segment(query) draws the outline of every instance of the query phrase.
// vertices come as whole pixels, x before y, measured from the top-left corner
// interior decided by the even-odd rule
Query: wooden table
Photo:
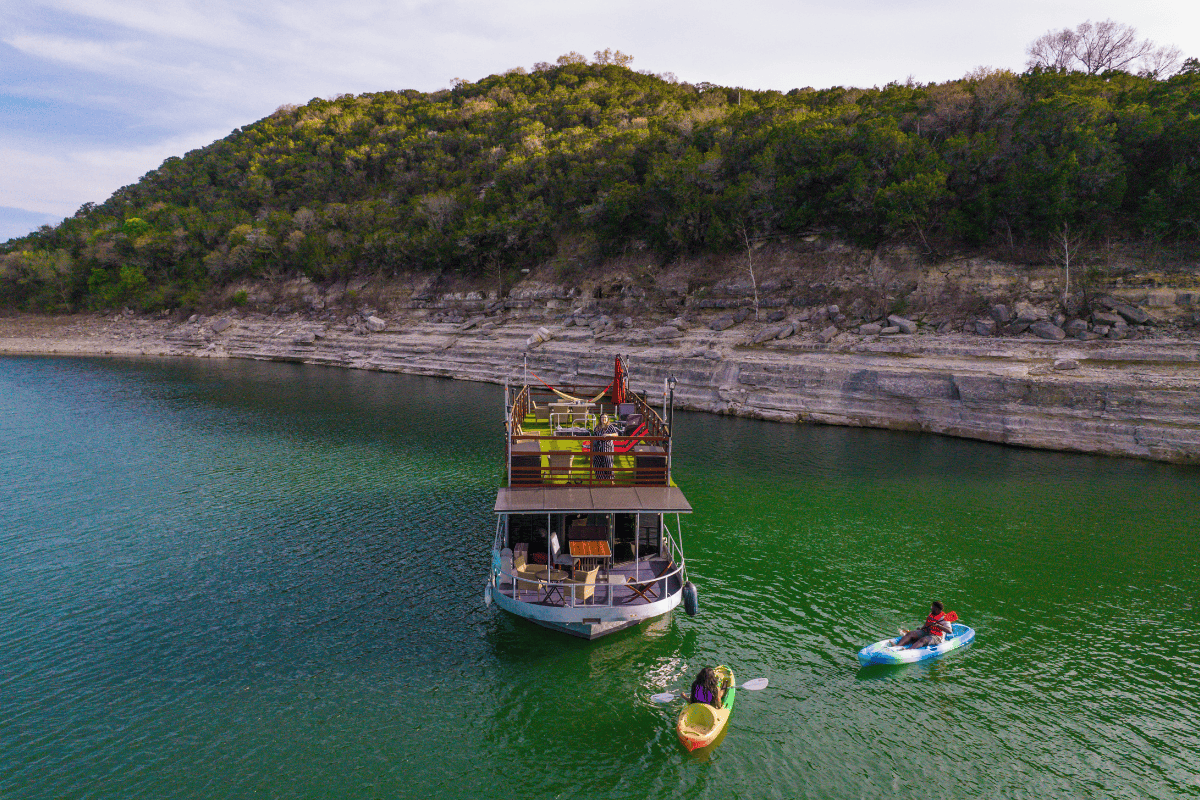
[[[568,549],[570,556],[578,562],[584,559],[597,560],[611,558],[611,550],[607,540],[576,539],[568,541]]]
[[[568,546],[570,555],[575,558],[610,558],[612,553],[608,542],[603,540],[570,540]]]

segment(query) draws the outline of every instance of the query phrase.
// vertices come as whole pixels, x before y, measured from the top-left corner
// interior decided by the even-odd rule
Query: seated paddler
[[[715,708],[721,709],[724,692],[717,671],[710,667],[705,667],[700,671],[692,685],[688,701],[692,703],[705,703]]]

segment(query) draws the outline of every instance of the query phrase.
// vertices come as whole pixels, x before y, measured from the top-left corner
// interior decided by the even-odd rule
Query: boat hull
[[[919,648],[899,648],[895,646],[901,637],[882,640],[859,650],[858,659],[862,666],[904,664],[936,658],[948,652],[965,647],[973,641],[975,634],[973,628],[955,622],[952,626],[953,632],[939,645],[930,645]]]
[[[657,602],[634,605],[606,606],[550,606],[513,599],[502,592],[492,591],[492,601],[502,610],[549,629],[585,639],[592,640],[633,627],[645,621],[660,617],[668,613],[682,602],[682,591],[669,594]]]
[[[729,686],[724,697],[722,708],[716,709],[705,703],[691,703],[680,712],[676,722],[676,733],[681,744],[689,751],[705,748],[715,743],[725,728],[731,715],[736,697],[735,679],[731,669],[723,665],[716,668],[722,682],[728,682]]]

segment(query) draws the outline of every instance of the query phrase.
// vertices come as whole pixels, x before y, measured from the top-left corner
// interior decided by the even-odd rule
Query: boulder
[[[776,338],[782,340],[793,336],[795,332],[795,326],[792,324],[787,324],[782,327],[782,329]]]
[[[880,334],[882,327],[879,323],[869,323],[859,326],[858,331],[859,335],[876,335]]]
[[[1028,330],[1043,339],[1055,341],[1061,341],[1065,339],[1067,335],[1063,329],[1046,320],[1041,320],[1032,324]]]
[[[817,334],[817,341],[821,343],[828,343],[838,334],[839,330],[836,326],[832,325],[827,327]]]
[[[672,326],[660,326],[650,331],[649,335],[652,339],[659,340],[668,340],[678,338],[682,336],[682,331]]]
[[[1129,324],[1144,325],[1152,322],[1150,315],[1140,309],[1133,306],[1122,304],[1118,304],[1113,307],[1113,311],[1122,316]]]
[[[1019,301],[1013,305],[1017,320],[1031,323],[1041,319],[1048,319],[1049,313],[1045,310],[1032,305],[1026,301]]]
[[[990,316],[1001,326],[1006,325],[1012,318],[1008,306],[1004,304],[997,304],[992,306],[989,312]]]
[[[371,315],[366,318],[365,323],[368,330],[372,332],[381,332],[387,328],[387,322],[377,316]]]
[[[483,322],[487,317],[480,315],[469,319],[462,324],[459,329],[463,331],[466,331],[471,329]]]
[[[1079,319],[1070,319],[1064,328],[1065,333],[1070,337],[1077,338],[1082,334],[1088,332],[1088,325],[1086,321]]]
[[[233,321],[227,317],[223,317],[212,322],[210,326],[211,330],[216,333],[220,333],[227,329],[233,325]]]
[[[889,326],[893,326],[899,328],[900,332],[907,334],[914,334],[917,330],[917,323],[897,315],[890,315],[887,319]]]
[[[1056,359],[1053,364],[1053,369],[1061,371],[1074,370],[1079,368],[1079,364],[1077,361],[1070,359]]]
[[[293,338],[292,343],[298,345],[310,345],[314,343],[316,339],[316,335],[311,332],[302,332]]]
[[[1117,326],[1125,327],[1127,324],[1124,318],[1118,314],[1110,312],[1095,312],[1091,315],[1094,325],[1099,326],[1103,325],[1108,327]]]
[[[776,325],[766,327],[757,333],[752,339],[752,343],[759,344],[771,340],[776,339],[784,327]]]
[[[724,315],[712,321],[709,326],[713,331],[722,331],[732,327],[735,323],[734,315]]]
[[[747,308],[743,307],[738,309],[734,312],[733,317],[735,324],[739,324],[745,320],[749,316],[750,312]]]
[[[992,336],[996,333],[997,327],[995,320],[989,318],[985,319],[980,319],[975,321],[974,326],[975,333],[981,336]]]
[[[767,315],[767,322],[779,322],[783,320],[787,315],[785,311],[781,310],[776,310]]]

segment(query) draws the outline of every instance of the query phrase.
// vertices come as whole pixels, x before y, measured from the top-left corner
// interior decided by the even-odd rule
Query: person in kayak
[[[722,697],[724,693],[716,670],[710,667],[705,667],[700,671],[692,685],[688,699],[690,703],[706,703],[715,708],[722,708]]]
[[[943,604],[936,600],[931,603],[931,612],[927,617],[923,626],[918,629],[904,632],[896,646],[901,647],[918,648],[933,644],[940,644],[944,641],[945,635],[952,632],[952,627],[945,614]]]

